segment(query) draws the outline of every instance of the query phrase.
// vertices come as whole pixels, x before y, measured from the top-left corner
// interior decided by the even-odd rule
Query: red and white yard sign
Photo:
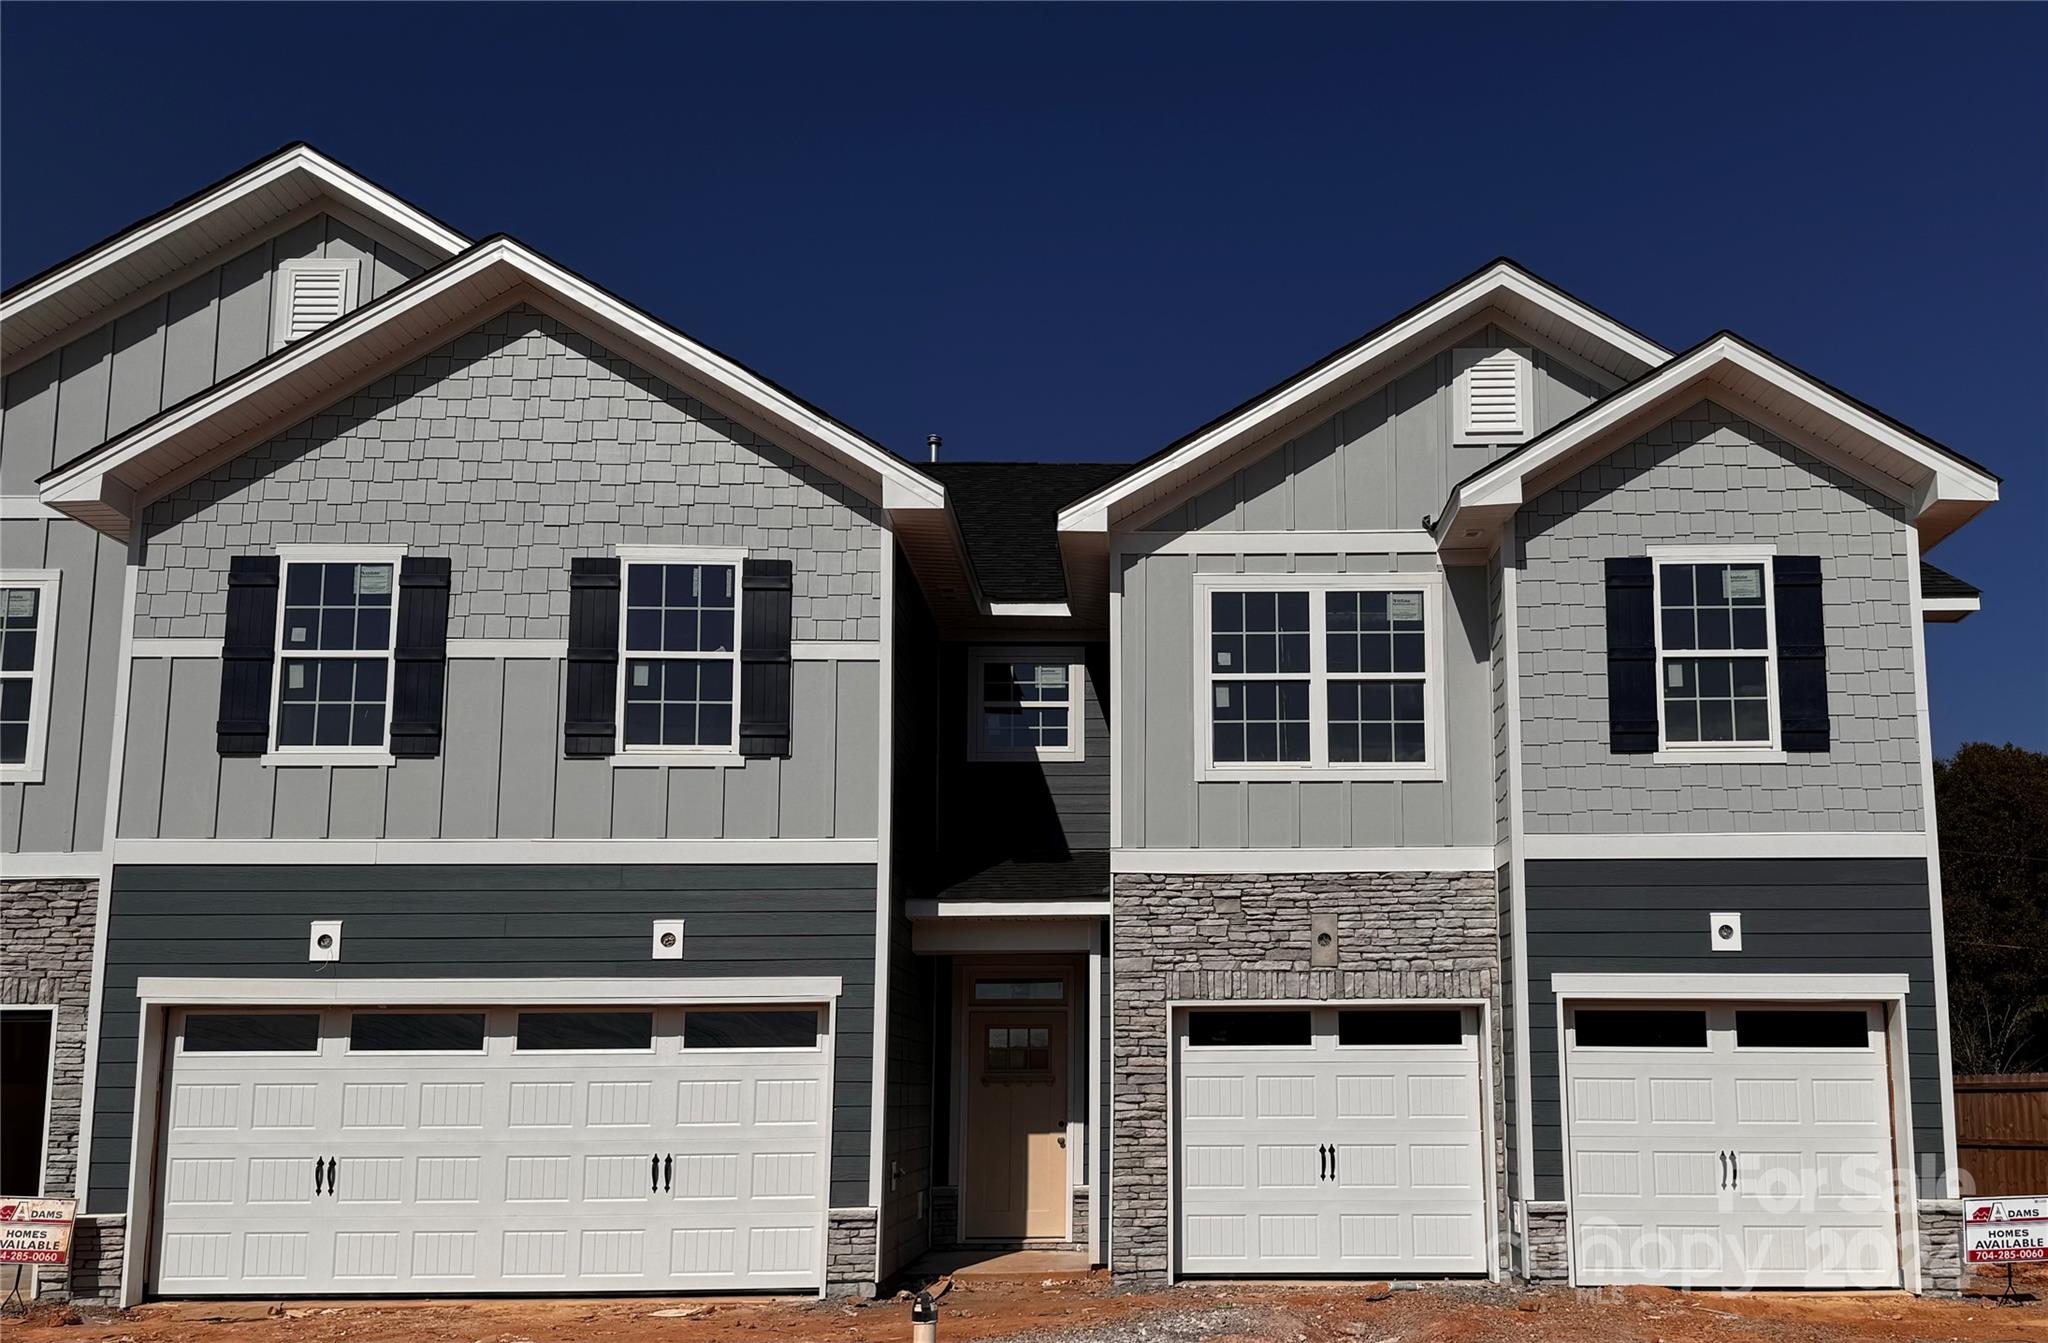
[[[1997,1199],[1965,1201],[1964,1261],[1972,1265],[1987,1265],[2048,1262],[2048,1196],[2026,1196]]]
[[[74,1199],[23,1198],[19,1199],[0,1199],[0,1264],[62,1265],[68,1261],[77,1204]]]

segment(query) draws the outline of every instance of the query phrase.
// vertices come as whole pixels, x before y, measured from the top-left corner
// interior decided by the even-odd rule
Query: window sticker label
[[[1732,568],[1726,572],[1725,590],[1730,599],[1758,599],[1761,595],[1761,570],[1753,568]]]
[[[304,689],[305,681],[305,668],[303,664],[293,664],[288,667],[288,688],[294,690]]]
[[[1222,709],[1228,709],[1231,704],[1231,686],[1219,685],[1214,688],[1216,707]]]
[[[1666,669],[1667,687],[1674,689],[1682,688],[1684,684],[1684,667],[1677,663],[1668,663]]]
[[[308,638],[308,628],[303,626],[292,626],[289,633],[289,641],[294,644],[304,644]]]
[[[1422,594],[1413,592],[1390,592],[1388,596],[1388,613],[1390,621],[1403,622],[1414,622],[1422,619]]]
[[[645,662],[633,665],[633,683],[636,688],[643,688],[649,686],[650,668]]]
[[[1231,667],[1233,660],[1233,656],[1231,652],[1224,650],[1218,650],[1215,655],[1219,666],[1226,668]]]
[[[392,569],[387,565],[359,565],[356,571],[356,592],[357,596],[387,595],[391,592]]]
[[[31,589],[10,589],[7,594],[6,616],[10,618],[27,618],[35,615],[35,592]]]

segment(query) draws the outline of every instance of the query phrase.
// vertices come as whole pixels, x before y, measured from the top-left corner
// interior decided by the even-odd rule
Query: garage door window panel
[[[1308,1010],[1227,1011],[1197,1010],[1189,1014],[1188,1043],[1191,1048],[1313,1048],[1312,1016]]]
[[[482,1053],[486,1035],[484,1013],[378,1012],[352,1012],[350,1019],[349,1049],[351,1053]]]
[[[1866,1050],[1871,1046],[1867,1013],[1860,1010],[1741,1009],[1735,1012],[1735,1041],[1737,1049]]]
[[[649,1012],[520,1012],[516,1024],[516,1049],[523,1053],[626,1052],[653,1052],[653,1014]]]
[[[185,1053],[288,1054],[317,1053],[320,1046],[320,1016],[316,1013],[193,1013],[185,1015],[180,1047]]]
[[[1464,1014],[1457,1008],[1431,1009],[1368,1008],[1339,1010],[1338,1015],[1338,1045],[1342,1048],[1371,1047],[1456,1047],[1465,1043]]]
[[[819,1020],[816,1012],[767,1010],[727,1011],[689,1011],[684,1018],[683,1045],[684,1050],[816,1050],[819,1044]]]
[[[1584,1049],[1606,1048],[1636,1050],[1692,1049],[1705,1050],[1709,1047],[1708,1021],[1706,1010],[1620,1009],[1580,1009],[1573,1013],[1575,1046]]]

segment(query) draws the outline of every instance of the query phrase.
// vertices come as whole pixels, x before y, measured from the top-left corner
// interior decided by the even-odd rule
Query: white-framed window
[[[621,546],[621,608],[618,706],[620,714],[618,748],[621,753],[737,758],[743,551]]]
[[[307,753],[388,758],[400,547],[280,547],[281,564],[276,688],[271,730],[271,754],[281,757]]]
[[[275,278],[271,332],[273,351],[313,334],[355,309],[362,265],[357,259],[293,258],[280,264]]]
[[[1084,708],[1085,664],[1079,648],[984,647],[972,650],[968,659],[968,759],[975,761],[1078,761],[1084,759]]]
[[[1443,754],[1442,582],[1437,574],[1204,575],[1195,578],[1197,657],[1205,669],[1197,684],[1198,748],[1205,778],[1304,774],[1377,778],[1440,778]]]
[[[44,774],[60,574],[53,570],[0,570],[0,782],[39,782]]]
[[[1653,548],[1660,752],[1668,758],[1711,755],[1747,758],[1754,753],[1775,753],[1780,745],[1773,590],[1773,554],[1768,547],[1703,547],[1699,548]]]

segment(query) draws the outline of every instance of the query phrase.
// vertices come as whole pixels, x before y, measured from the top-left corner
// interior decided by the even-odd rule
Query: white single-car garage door
[[[1893,1186],[1893,1140],[1882,1010],[1872,1005],[1586,1003],[1568,1007],[1566,1056],[1569,1181],[1576,1281],[1582,1285],[1649,1283],[1704,1287],[1893,1287],[1901,1283]]]
[[[812,1289],[820,1284],[829,1142],[829,1061],[821,1007],[698,1009],[668,1007],[560,1008],[190,1010],[173,1012],[158,1186],[161,1192],[152,1283],[159,1294]]]
[[[1180,1270],[1188,1275],[1485,1274],[1487,1227],[1478,1012],[1474,1007],[1418,1006],[1222,1009],[1190,1008],[1178,1018]]]

